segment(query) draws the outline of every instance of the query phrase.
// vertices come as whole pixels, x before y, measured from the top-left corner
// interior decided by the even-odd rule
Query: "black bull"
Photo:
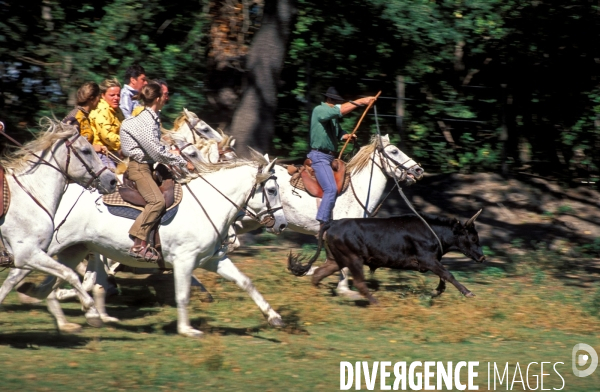
[[[363,265],[368,265],[372,272],[381,267],[424,272],[431,271],[440,277],[440,282],[434,294],[438,295],[445,291],[445,282],[449,281],[467,298],[475,295],[457,281],[451,273],[447,271],[441,263],[442,256],[451,251],[457,251],[478,262],[485,261],[474,222],[481,212],[481,209],[463,225],[458,220],[428,215],[422,215],[433,231],[416,215],[408,215],[386,218],[343,219],[329,222],[322,227],[319,233],[317,253],[309,260],[308,265],[302,266],[297,255],[290,254],[288,258],[288,268],[295,276],[301,276],[307,273],[311,266],[318,259],[325,240],[327,260],[323,266],[315,270],[312,280],[313,285],[318,285],[321,280],[345,267],[349,268],[354,280],[354,284],[362,295],[372,303],[377,303],[376,299],[371,295],[364,281]]]

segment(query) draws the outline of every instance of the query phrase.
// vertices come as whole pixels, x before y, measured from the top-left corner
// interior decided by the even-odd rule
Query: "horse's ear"
[[[265,157],[257,151],[252,148],[248,146],[247,148],[248,148],[250,152],[250,156],[251,156],[253,160],[267,164],[269,163],[268,159],[265,159]]]
[[[277,160],[277,158],[274,159],[269,163],[263,171],[263,173],[268,173],[272,171],[275,164]],[[265,156],[267,155],[266,153]]]
[[[195,127],[199,120],[196,115],[192,113],[185,108],[183,108],[183,111],[187,119],[190,123],[192,127]]]
[[[388,143],[390,142],[389,135],[390,134],[385,134],[387,135],[382,136],[382,139],[385,140],[383,141]]]
[[[231,138],[230,142],[229,143],[229,147],[233,149],[236,141],[234,138]]]

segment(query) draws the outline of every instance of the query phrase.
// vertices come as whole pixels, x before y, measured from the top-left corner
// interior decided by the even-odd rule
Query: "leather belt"
[[[313,148],[310,150],[316,151],[327,154],[332,156],[336,156],[335,155],[334,151],[318,148]]]

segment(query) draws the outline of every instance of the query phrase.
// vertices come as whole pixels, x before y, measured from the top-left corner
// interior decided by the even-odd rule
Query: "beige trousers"
[[[165,208],[165,201],[163,195],[152,177],[150,165],[146,164],[138,163],[130,159],[128,170],[128,175],[130,180],[135,181],[139,192],[147,203],[142,213],[137,218],[129,231],[129,234],[142,240],[148,241],[148,237],[151,230],[157,222]]]

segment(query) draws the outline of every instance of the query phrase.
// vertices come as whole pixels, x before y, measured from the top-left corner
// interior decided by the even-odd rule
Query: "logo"
[[[583,343],[579,343],[574,346],[572,352],[572,369],[575,376],[580,377],[586,377],[592,374],[596,369],[598,365],[598,355],[594,349],[589,345]],[[591,362],[588,368],[584,370],[579,370],[577,366],[581,367],[584,366],[588,363],[591,358]],[[585,354],[579,352],[581,351],[585,351]]]

